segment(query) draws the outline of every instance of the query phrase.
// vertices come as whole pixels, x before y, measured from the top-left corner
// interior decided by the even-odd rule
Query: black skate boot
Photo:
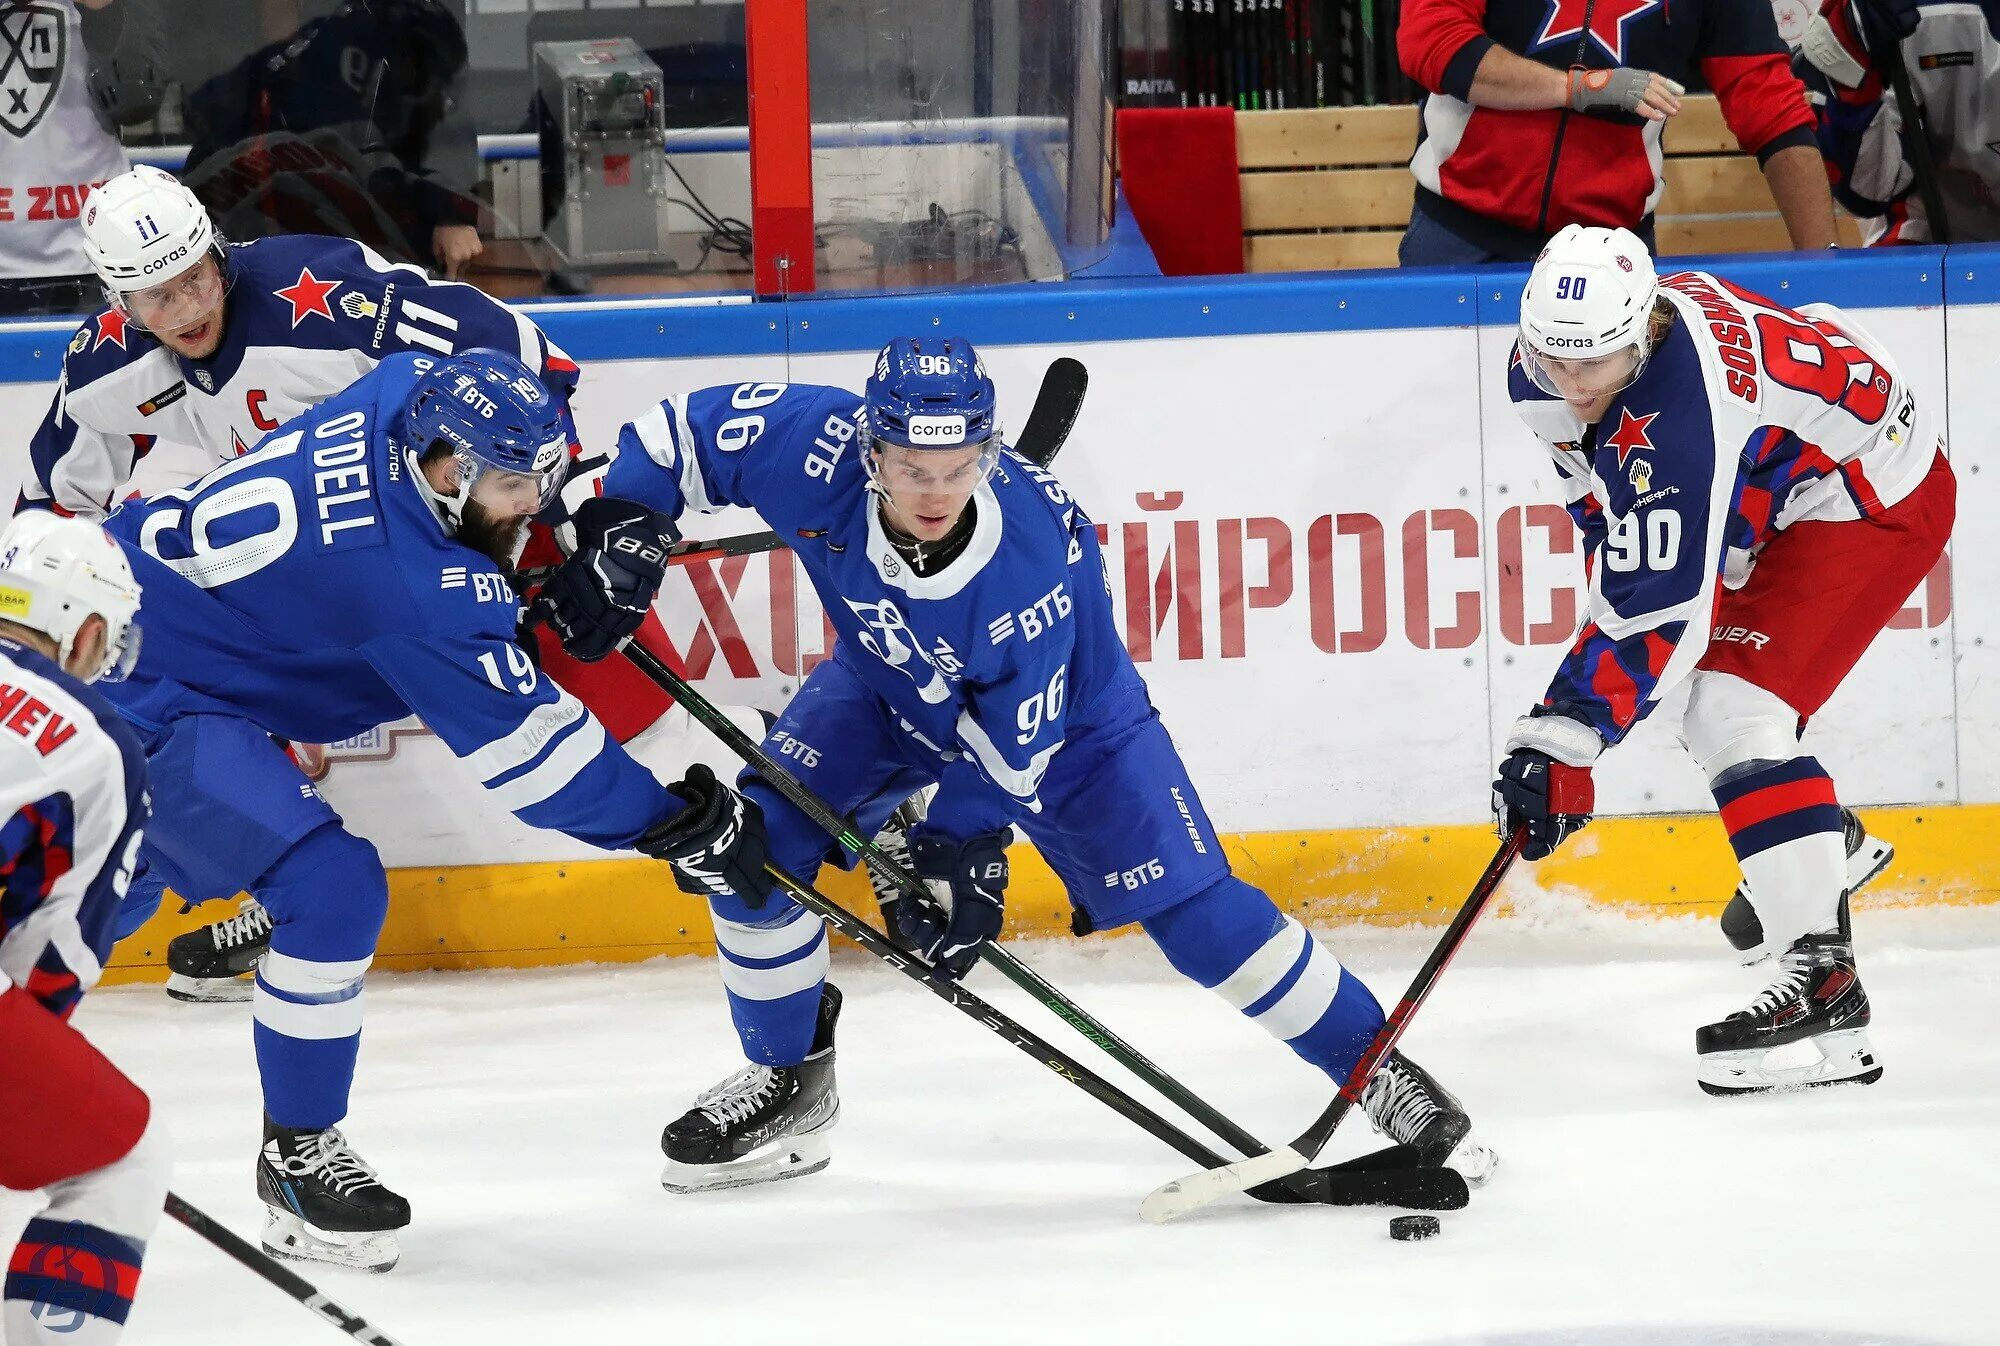
[[[1879,876],[1893,859],[1895,852],[1892,844],[1869,834],[1855,812],[1843,807],[1841,811],[1847,863],[1845,901]],[[1754,907],[1747,879],[1740,883],[1721,915],[1721,930],[1735,949],[1746,953],[1763,944],[1764,935],[1760,920]]]
[[[254,968],[269,947],[273,925],[270,915],[255,899],[245,899],[236,915],[182,935],[169,942],[166,959],[171,973],[166,987],[169,997],[188,1002],[240,1002],[252,998]]]
[[[401,1253],[395,1232],[410,1222],[409,1202],[383,1185],[372,1168],[350,1148],[339,1130],[307,1131],[279,1127],[267,1119],[257,1174],[258,1194],[267,1207],[267,1224],[261,1240],[266,1251],[278,1257],[319,1262],[384,1273],[395,1265]]]
[[[914,870],[908,839],[910,831],[923,822],[927,814],[928,802],[936,787],[927,787],[899,805],[874,839],[874,845],[908,872]],[[868,877],[876,898],[887,938],[906,953],[915,952],[903,938],[895,916],[895,904],[903,898],[903,890],[872,868],[867,866]]]
[[[1697,1029],[1698,1083],[1707,1094],[1723,1096],[1842,1083],[1871,1084],[1884,1073],[1867,1036],[1872,1011],[1855,967],[1851,938],[1844,931],[1803,936],[1781,955],[1776,979],[1744,1010]]]
[[[1396,1143],[1412,1147],[1425,1167],[1449,1167],[1459,1172],[1469,1185],[1482,1185],[1498,1165],[1497,1154],[1472,1139],[1470,1119],[1457,1098],[1401,1052],[1392,1052],[1380,1065],[1363,1092],[1361,1103],[1376,1131]]]
[[[838,1118],[839,1103],[834,1070],[834,1031],[842,1001],[837,987],[824,985],[811,1054],[797,1067],[748,1066],[697,1098],[695,1107],[666,1127],[661,1140],[667,1162],[660,1181],[669,1192],[686,1193],[724,1189],[781,1180],[817,1172],[830,1163],[830,1148],[826,1135]]]

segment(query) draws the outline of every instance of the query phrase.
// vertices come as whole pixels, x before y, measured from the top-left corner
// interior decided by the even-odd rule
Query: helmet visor
[[[142,631],[136,621],[127,621],[122,630],[110,635],[102,669],[96,680],[106,682],[123,682],[130,676],[138,663],[142,641]]]
[[[118,298],[134,319],[149,332],[173,331],[199,321],[221,304],[225,289],[223,270],[212,254],[205,254],[196,264],[170,279],[141,289],[122,293]]]
[[[455,451],[461,473],[461,490],[465,499],[478,504],[487,512],[500,517],[517,516],[524,517],[540,514],[554,503],[564,479],[568,456],[563,441],[558,440],[543,449],[537,460],[549,459],[547,466],[524,472],[494,465],[465,450]]]
[[[1641,346],[1629,345],[1606,354],[1588,357],[1554,356],[1537,351],[1527,332],[1522,331],[1518,346],[1523,369],[1534,384],[1543,391],[1567,401],[1584,402],[1616,394],[1634,382],[1646,363]]]

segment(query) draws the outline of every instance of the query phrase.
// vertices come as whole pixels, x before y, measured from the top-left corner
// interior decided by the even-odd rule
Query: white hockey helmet
[[[1540,388],[1561,395],[1549,378],[1543,359],[1571,362],[1596,361],[1634,348],[1638,357],[1622,383],[1602,391],[1616,391],[1637,378],[1650,354],[1648,327],[1659,285],[1653,260],[1641,240],[1628,229],[1570,225],[1561,230],[1540,253],[1521,298],[1520,345],[1524,368]]]
[[[140,604],[140,589],[120,546],[97,524],[40,510],[25,510],[0,527],[0,619],[40,632],[58,642],[57,663],[68,665],[79,630],[92,614],[102,617],[106,625],[104,658],[101,666],[84,677],[84,681],[124,679],[136,663],[141,639],[135,621]]]
[[[173,280],[213,254],[226,276],[228,268],[221,239],[204,204],[174,176],[156,167],[140,164],[92,191],[83,214],[84,251],[106,290],[107,299],[114,307],[125,308],[125,295]]]

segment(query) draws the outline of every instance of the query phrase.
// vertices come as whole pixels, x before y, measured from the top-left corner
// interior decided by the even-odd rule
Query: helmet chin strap
[[[404,455],[418,489],[448,532],[453,535],[457,533],[470,498],[470,474],[461,470],[458,489],[449,496],[439,492],[431,484],[426,473],[422,469],[418,453],[414,449],[404,448]]]

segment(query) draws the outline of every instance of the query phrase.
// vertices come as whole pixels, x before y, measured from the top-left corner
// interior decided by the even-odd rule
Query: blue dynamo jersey
[[[402,353],[275,433],[259,448],[187,486],[119,507],[105,525],[125,547],[144,593],[142,657],[131,681],[104,689],[129,720],[154,730],[183,715],[213,713],[242,716],[268,732],[308,742],[338,742],[415,712],[522,821],[604,847],[621,848],[675,807],[661,785],[612,741],[581,703],[542,675],[515,641],[519,599],[492,560],[448,536],[389,430],[429,358]]]
[[[904,731],[941,757],[940,788],[927,827],[960,838],[996,830],[1035,808],[1042,775],[1067,738],[1143,722],[1152,714],[1145,687],[1118,636],[1094,525],[1053,477],[1010,452],[972,498],[977,520],[965,551],[935,575],[918,576],[889,544],[856,447],[858,396],[830,387],[765,383],[711,388],[670,399],[623,428],[604,494],[645,503],[671,517],[733,505],[753,507],[797,552],[839,634],[835,655],[887,704]]]

